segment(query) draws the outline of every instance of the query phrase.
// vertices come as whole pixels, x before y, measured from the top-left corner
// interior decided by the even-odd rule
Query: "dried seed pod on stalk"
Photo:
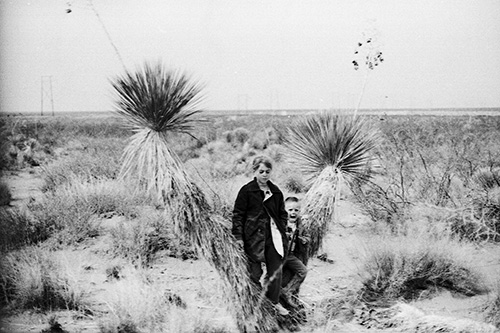
[[[199,95],[201,91],[199,85],[190,83],[187,77],[178,73],[165,71],[159,64],[155,67],[146,64],[143,70],[135,74],[127,72],[125,76],[114,81],[113,85],[118,95],[116,110],[135,132],[124,152],[120,178],[134,180],[157,198],[165,207],[166,218],[173,218],[177,236],[192,243],[207,260],[219,273],[224,283],[224,294],[229,300],[229,309],[235,316],[240,331],[249,331],[270,332],[275,330],[277,323],[271,312],[272,307],[269,301],[251,281],[247,269],[246,257],[236,242],[222,217],[217,215],[207,201],[205,195],[190,179],[178,157],[171,149],[167,134],[173,132],[189,133],[191,129],[192,116],[198,112],[195,108],[200,99]]]
[[[378,131],[368,127],[363,118],[331,113],[324,112],[300,118],[290,127],[286,142],[290,163],[298,167],[304,174],[310,187],[304,198],[302,207],[303,223],[304,227],[311,236],[308,252],[310,258],[318,252],[329,225],[334,220],[335,204],[339,200],[340,187],[345,179],[348,184],[353,181],[367,180],[370,175],[371,153],[378,143]]]

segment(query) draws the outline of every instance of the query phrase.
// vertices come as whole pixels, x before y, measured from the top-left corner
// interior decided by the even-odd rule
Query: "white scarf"
[[[281,257],[284,257],[284,250],[282,237],[280,232],[273,218],[271,216],[270,218],[270,225],[271,233],[273,244],[276,250]],[[265,196],[264,201],[268,200],[272,195],[273,194],[269,191],[265,191]]]

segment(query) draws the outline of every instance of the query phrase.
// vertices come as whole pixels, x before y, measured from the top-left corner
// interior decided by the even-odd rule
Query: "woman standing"
[[[263,273],[261,263],[265,263],[267,272],[264,287],[267,296],[273,303],[279,314],[287,315],[288,311],[279,304],[283,260],[286,255],[285,251],[288,247],[286,233],[287,213],[285,209],[283,194],[278,187],[269,180],[272,169],[272,162],[267,157],[257,156],[253,162],[254,179],[241,188],[235,202],[232,221],[232,232],[236,239],[247,255],[250,276],[253,282],[260,285],[260,278]]]

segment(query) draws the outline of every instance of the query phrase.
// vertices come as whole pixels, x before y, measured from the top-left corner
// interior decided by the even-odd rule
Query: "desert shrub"
[[[34,222],[32,218],[25,214],[27,213],[16,208],[0,208],[0,253],[20,248],[25,245],[34,244],[48,237],[49,236],[44,234],[44,228]]]
[[[188,244],[179,240],[173,233],[173,227],[171,223],[165,220],[165,216],[160,213],[152,213],[147,216],[134,221],[127,221],[114,228],[111,233],[111,254],[127,259],[132,263],[139,267],[144,267],[150,265],[154,258],[157,252],[162,251],[170,256],[183,259],[196,259],[197,256],[193,248]]]
[[[5,182],[0,180],[0,206],[2,206],[9,205],[11,200],[12,200],[12,195],[9,187]]]
[[[500,281],[497,281],[496,290],[496,292],[494,296],[486,307],[486,321],[494,325],[498,328],[500,329]]]
[[[118,119],[110,117],[81,119],[72,117],[35,117],[29,118],[13,117],[6,122],[6,126],[11,129],[6,137],[9,154],[2,154],[6,159],[6,163],[9,168],[16,167],[20,168],[28,166],[42,165],[55,158],[57,154],[55,152],[66,147],[68,143],[74,140],[93,141],[98,141],[106,146],[106,142],[115,139],[116,142],[124,142],[123,138],[130,135],[131,131],[123,127]],[[107,155],[105,161],[118,151],[110,148],[106,153]],[[86,153],[91,155],[93,146],[91,145],[82,147],[87,149]],[[102,146],[101,151],[107,148]],[[122,154],[120,149],[117,154]]]
[[[248,140],[250,136],[250,132],[245,128],[240,127],[233,130],[233,132],[235,141],[239,143],[239,144],[243,144]]]
[[[245,128],[239,127],[235,129],[230,131],[226,131],[221,134],[226,142],[231,144],[235,147],[243,145],[250,137],[250,132]]]
[[[479,273],[474,270],[466,258],[472,251],[470,247],[465,244],[446,239],[437,239],[430,234],[420,235],[412,235],[386,238],[377,237],[371,241],[367,247],[367,257],[365,257],[363,286],[360,297],[366,302],[380,302],[384,303],[393,301],[401,297],[405,299],[412,299],[420,296],[423,292],[438,288],[443,288],[469,296],[485,292],[486,288]]]
[[[264,153],[271,158],[274,162],[279,163],[284,159],[284,147],[280,145],[276,144],[270,144],[266,149]]]
[[[262,150],[266,149],[269,145],[280,144],[284,141],[283,140],[282,133],[278,133],[273,127],[267,127],[263,130],[259,130],[255,132],[253,136],[250,137],[248,141],[250,146],[251,147],[258,150]]]
[[[248,141],[250,146],[254,149],[260,150],[264,150],[269,145],[269,141],[268,134],[266,131],[259,131],[255,133],[254,133],[252,137]]]
[[[375,182],[354,182],[351,187],[351,189],[354,195],[353,199],[357,202],[362,211],[373,220],[371,221],[387,223],[394,231],[405,216],[410,203],[404,200],[404,198],[398,194],[398,190],[391,186],[386,186],[382,187]]]
[[[357,310],[363,306],[363,305],[356,290],[345,290],[335,291],[333,295],[327,296],[325,297],[315,306],[309,322],[312,327],[324,327],[333,320],[339,320],[347,322],[351,321],[354,317]]]
[[[293,193],[303,193],[306,188],[305,180],[304,179],[300,174],[292,172],[293,173],[288,173],[282,182],[285,189],[286,190]]]
[[[58,308],[65,309],[86,310],[85,294],[71,278],[67,271],[65,271],[60,262],[54,257],[52,253],[36,248],[27,248],[22,250],[11,252],[4,256],[0,261],[0,296],[2,302],[11,309],[32,309],[49,310]]]
[[[157,284],[149,282],[141,270],[131,272],[124,278],[111,285],[107,304],[110,308],[110,315],[102,319],[100,325],[100,332],[105,333],[134,332],[205,332],[231,332],[235,330],[224,326],[219,326],[212,322],[214,313],[205,313],[195,307],[191,308],[186,306],[185,302],[177,295]]]
[[[149,197],[145,195],[127,187],[124,183],[107,180],[91,182],[87,182],[74,178],[67,184],[51,192],[47,192],[41,200],[29,203],[28,207],[38,225],[43,226],[43,234],[46,238],[50,237],[55,245],[59,244],[64,245],[75,244],[99,234],[99,227],[96,215],[119,215],[129,217],[135,217],[140,206],[148,203]]]
[[[64,158],[58,159],[43,167],[43,176],[45,183],[42,188],[42,191],[53,191],[57,186],[70,182],[75,176],[83,180],[88,181],[99,179],[116,179],[120,168],[120,158],[123,150],[124,144],[123,140],[113,139],[86,139],[69,141],[66,149],[69,156]]]
[[[481,168],[474,174],[474,178],[481,188],[485,190],[489,190],[494,188],[496,187],[500,187],[500,168]]]
[[[3,116],[0,116],[0,177],[2,173],[2,171],[7,169],[10,163],[10,159],[8,154],[9,152],[10,144],[8,138],[9,135],[8,130],[8,126],[6,120]]]
[[[455,210],[447,219],[451,231],[461,239],[475,242],[494,241],[500,241],[500,223],[498,217],[498,206],[490,205],[482,205],[477,208],[471,206]]]

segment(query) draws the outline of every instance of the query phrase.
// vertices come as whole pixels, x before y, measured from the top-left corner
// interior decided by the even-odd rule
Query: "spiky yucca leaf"
[[[308,249],[308,256],[312,257],[318,252],[329,225],[334,219],[335,206],[343,179],[350,181],[366,179],[369,177],[369,166],[372,159],[370,153],[376,146],[378,142],[377,132],[368,128],[361,118],[329,113],[321,113],[300,118],[289,130],[289,134],[286,139],[290,161],[306,175],[308,181],[311,186],[304,198],[302,207],[303,223],[305,229],[311,237]]]
[[[188,133],[192,130],[192,116],[198,112],[196,108],[202,98],[202,86],[198,83],[190,80],[188,76],[178,71],[168,71],[160,63],[153,65],[146,63],[142,69],[134,73],[128,71],[122,76],[115,79],[112,84],[118,97],[115,107],[116,111],[125,118],[129,126],[136,130],[147,128],[157,132],[170,132],[174,131]]]
[[[322,242],[322,240],[328,229],[328,225],[333,221],[335,205],[337,199],[340,182],[339,178],[342,175],[336,171],[333,166],[327,166],[322,171],[304,197],[302,206],[303,226],[310,238],[307,248],[307,256],[312,257],[317,254]]]
[[[124,152],[120,178],[130,178],[135,177],[147,190],[164,196],[169,194],[172,190],[185,184],[178,182],[173,172],[179,169],[179,160],[172,153],[168,145],[167,134],[171,132],[180,132],[189,134],[192,129],[192,116],[199,111],[195,109],[201,98],[201,86],[197,83],[191,82],[187,76],[177,71],[169,71],[163,68],[161,64],[151,65],[146,63],[142,69],[134,73],[128,71],[122,77],[118,77],[112,84],[118,97],[115,107],[117,113],[123,117],[127,125],[132,128],[135,132]]]
[[[306,176],[311,184],[326,166],[331,166],[343,175],[352,179],[366,178],[367,172],[367,166],[371,159],[369,152],[378,144],[376,132],[368,128],[362,118],[323,112],[319,114],[312,115],[301,118],[289,128],[289,132],[286,140],[291,159]]]
[[[121,179],[129,179],[133,178],[137,181],[150,193],[156,196],[158,200],[164,200],[174,190],[178,190],[189,185],[183,180],[181,163],[176,154],[172,152],[166,138],[167,134],[163,132],[157,132],[148,128],[144,128],[133,135],[129,143],[124,150],[123,161],[119,177]]]

